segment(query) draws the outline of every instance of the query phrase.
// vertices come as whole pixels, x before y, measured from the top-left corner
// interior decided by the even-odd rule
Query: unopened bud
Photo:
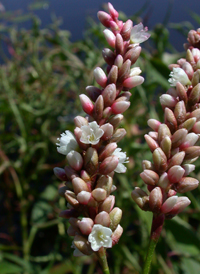
[[[116,36],[115,47],[116,52],[117,56],[118,54],[123,55],[124,51],[124,42],[122,36],[118,33]]]
[[[168,159],[170,158],[171,154],[171,148],[172,144],[171,139],[169,136],[166,136],[161,142],[160,146],[163,151]]]
[[[87,239],[84,237],[80,235],[76,235],[74,238],[74,244],[78,250],[84,254],[85,255],[91,255],[93,252]]]
[[[174,206],[170,212],[168,212],[168,214],[174,216],[172,215],[176,215],[183,211],[191,202],[187,197],[178,197],[176,204]]]
[[[83,94],[79,95],[79,96],[82,107],[84,111],[85,112],[90,115],[92,114],[94,106],[92,102],[85,94]]]
[[[172,147],[175,148],[179,147],[183,142],[188,132],[185,128],[183,128],[178,130],[173,134],[173,135],[171,139],[172,143]]]
[[[187,160],[195,158],[200,156],[200,147],[198,146],[193,146],[186,148],[185,151],[186,154],[184,160]]]
[[[117,147],[117,144],[113,142],[111,143],[110,143],[104,147],[104,148],[99,155],[99,161],[101,161],[105,159],[106,157],[111,156]]]
[[[106,74],[104,72],[100,67],[98,67],[94,69],[94,77],[97,83],[104,88],[106,86],[107,80]]]
[[[119,79],[117,79],[121,82],[122,82],[127,78],[128,78],[130,74],[130,70],[131,62],[128,58],[123,64],[121,68],[120,67],[118,75]]]
[[[114,102],[111,107],[112,109],[113,114],[120,114],[124,112],[129,108],[130,104],[130,102],[126,101],[117,101],[119,102]]]
[[[130,77],[124,80],[123,82],[123,86],[127,88],[132,89],[132,88],[142,84],[144,82],[144,78],[141,76],[132,76],[134,77]]]
[[[119,14],[118,13],[114,8],[112,4],[109,2],[108,3],[108,10],[113,19],[114,20],[118,19]]]
[[[101,188],[96,188],[92,191],[92,195],[94,199],[98,202],[100,202],[104,201],[107,195],[107,194],[106,190],[105,190]]]
[[[158,131],[158,129],[161,123],[155,119],[149,119],[147,122],[149,127],[151,127],[154,131]]]
[[[176,97],[175,99],[173,96],[172,96],[168,94],[164,94],[160,96],[160,102],[163,107],[174,108],[177,103]]]
[[[104,101],[104,103],[105,107],[110,106],[111,106],[114,101],[116,97],[116,85],[114,84],[109,84],[109,86],[108,84],[104,90],[103,90],[102,94]]]
[[[104,211],[100,212],[100,213],[96,215],[94,222],[96,224],[101,224],[102,226],[109,227],[110,223],[110,218],[109,214],[105,211]]]
[[[134,47],[127,51],[127,52],[124,57],[124,61],[126,61],[128,58],[131,62],[131,66],[132,65],[136,62],[140,55],[141,51],[141,47],[140,46],[136,46]]]
[[[151,170],[144,170],[141,174],[140,172],[140,176],[146,184],[151,185],[156,185],[159,179],[159,175],[155,172]]]
[[[191,130],[196,122],[196,118],[194,117],[192,118],[190,118],[188,119],[179,126],[180,128],[184,128],[188,130],[189,132]]]
[[[109,45],[113,48],[115,47],[116,36],[115,36],[113,32],[108,29],[105,29],[103,32],[106,39]]]
[[[158,212],[159,214],[162,204],[163,197],[162,192],[160,187],[157,187],[153,189],[150,194],[149,199],[149,205],[151,209],[154,212]]]
[[[167,158],[165,154],[162,150],[161,148],[158,148],[154,150],[153,155],[153,159],[154,165],[157,171],[158,169],[160,173],[161,172],[162,172],[166,170],[167,168]]]
[[[149,210],[149,197],[146,192],[145,192],[141,189],[138,187],[137,187],[132,191],[131,196],[132,198],[141,209],[147,211],[145,210]]]
[[[168,177],[171,183],[177,183],[183,176],[185,172],[185,171],[182,167],[178,165],[175,165],[169,169],[168,172]]]
[[[108,65],[112,66],[114,62],[116,56],[115,55],[110,49],[106,48],[105,47],[102,51],[102,55],[104,59]]]
[[[124,24],[122,29],[120,33],[124,41],[128,41],[130,38],[130,36],[133,24],[132,20],[127,20]]]
[[[171,132],[174,132],[177,128],[177,121],[172,110],[166,107],[165,110],[165,124],[167,125]]]
[[[147,160],[143,160],[142,162],[142,166],[143,170],[148,169],[148,170],[152,170],[153,168],[153,166],[151,162]]]
[[[113,208],[115,201],[115,196],[111,195],[107,197],[99,207],[99,212],[104,211],[106,211],[107,213],[111,213],[110,212]]]
[[[195,189],[198,187],[199,181],[197,179],[190,177],[184,177],[179,181],[180,182],[175,185],[174,186],[175,191],[177,191],[179,193],[183,193],[194,190]]]
[[[91,233],[92,229],[92,228],[94,224],[93,220],[90,218],[82,218],[82,219],[79,223],[78,221],[78,226],[80,230],[83,235],[89,235]]]
[[[77,201],[75,193],[71,191],[67,190],[65,193],[65,197],[69,204],[73,206],[74,207],[75,207],[79,206],[79,202]]]
[[[85,125],[88,125],[88,120],[85,118],[81,116],[76,116],[74,119],[75,126],[80,128]]]
[[[81,170],[81,169],[83,165],[83,159],[81,155],[81,154],[76,151],[73,150],[71,151],[67,154],[67,159],[69,164],[73,169],[77,171]]]
[[[122,55],[119,54],[119,56],[118,54],[115,60],[114,65],[118,67],[120,69],[122,67],[124,59],[123,59]]]
[[[123,139],[126,134],[126,130],[124,128],[121,128],[117,129],[110,140],[110,142],[116,142],[117,143]]]
[[[183,150],[187,148],[187,147],[194,146],[197,141],[198,141],[199,137],[198,135],[192,132],[192,133],[187,134],[187,135],[184,141],[180,146],[180,149]]]
[[[102,118],[103,114],[104,107],[104,103],[103,96],[101,95],[99,95],[94,105],[94,115],[98,121]]]
[[[107,13],[103,11],[99,11],[97,14],[99,21],[106,27],[110,27],[110,22],[112,21],[112,17]]]
[[[110,219],[110,226],[109,226],[113,232],[116,229],[121,220],[122,216],[122,210],[120,208],[116,207],[109,213]]]
[[[186,164],[181,167],[183,167],[185,171],[184,176],[185,177],[195,170],[195,165],[191,164]]]
[[[146,133],[144,136],[147,143],[152,153],[156,148],[160,147],[159,146],[158,143],[152,138],[148,135]]]
[[[169,177],[168,179],[168,175],[165,171],[160,177],[158,182],[157,185],[161,187],[163,189],[167,189],[170,184]]]
[[[163,204],[161,208],[161,212],[165,214],[171,211],[174,206],[177,202],[178,196],[171,196],[173,197],[169,197]]]
[[[53,170],[56,177],[62,181],[67,181],[67,179],[68,179],[64,169],[57,167],[56,166]]]
[[[111,193],[113,184],[113,180],[112,177],[103,175],[102,175],[98,178],[96,188],[101,188],[105,190],[106,190],[108,196]]]
[[[158,130],[158,140],[160,144],[161,142],[166,136],[171,137],[171,133],[167,125],[165,124],[160,124]]]
[[[118,165],[119,161],[118,157],[114,155],[113,155],[111,156],[110,156],[104,159],[102,163],[100,165],[99,169],[99,173],[103,175],[107,175],[116,169],[117,165]]]
[[[113,246],[118,243],[119,240],[123,232],[123,228],[119,225],[118,225],[114,232],[113,232],[111,237],[112,239],[112,246]]]
[[[80,203],[84,205],[87,205],[91,198],[91,193],[87,191],[82,191],[78,193],[77,198],[77,199],[79,202]]]
[[[72,180],[72,184],[74,189],[75,194],[77,195],[79,192],[84,191],[89,191],[88,187],[85,181],[78,177],[77,177]]]
[[[192,80],[192,86],[194,87],[199,84],[200,80],[200,69],[198,69],[194,72]]]
[[[118,115],[114,115],[114,116],[110,118],[108,122],[113,125],[114,128],[118,127],[120,123],[123,119],[124,116],[121,114],[116,114]]]

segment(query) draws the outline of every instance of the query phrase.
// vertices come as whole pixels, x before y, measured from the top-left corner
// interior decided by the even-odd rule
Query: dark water
[[[149,3],[149,6],[144,14],[144,15],[148,13],[148,26],[150,30],[157,23],[162,22],[166,14],[170,3],[174,5],[173,6],[170,15],[169,21],[175,23],[179,23],[183,21],[190,21],[194,25],[195,29],[199,27],[197,23],[191,18],[190,12],[192,11],[200,15],[200,1],[198,0],[126,0],[112,0],[111,2],[117,10],[120,10],[124,12],[128,15],[131,15],[138,11],[145,3]],[[74,41],[81,38],[84,29],[85,23],[85,17],[89,15],[96,17],[96,13],[103,6],[101,5],[107,1],[97,0],[50,0],[48,5],[44,5],[43,9],[36,12],[42,20],[44,26],[51,22],[51,15],[53,12],[57,16],[63,18],[63,23],[62,27],[70,31],[71,33],[71,39]],[[26,9],[27,5],[33,2],[32,0],[1,0],[1,3],[5,6],[6,10]],[[185,41],[183,37],[176,32],[171,30],[170,33],[170,40],[173,44],[178,50],[182,50],[182,45]]]

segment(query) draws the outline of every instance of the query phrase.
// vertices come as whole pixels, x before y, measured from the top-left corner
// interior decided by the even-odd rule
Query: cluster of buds
[[[200,34],[199,29],[196,31],[190,31],[188,37],[189,44],[185,45],[186,51],[186,58],[179,59],[176,64],[171,64],[169,67],[171,71],[169,82],[171,86],[167,92],[160,97],[160,102],[164,112],[164,124],[154,119],[149,119],[148,124],[152,130],[145,137],[147,143],[152,153],[153,159],[153,164],[149,161],[143,161],[143,171],[140,175],[142,179],[147,186],[149,194],[137,187],[132,193],[133,200],[138,204],[141,209],[151,211],[157,216],[163,215],[166,218],[170,219],[182,211],[190,204],[190,200],[186,196],[178,197],[176,193],[185,193],[198,187],[199,183],[197,179],[188,176],[195,168],[194,161],[196,161],[200,155],[200,147],[196,144],[199,138],[200,130],[200,52],[199,48]]]
[[[80,95],[80,101],[86,117],[78,116],[74,118],[75,127],[74,134],[67,130],[58,139],[57,148],[58,152],[66,156],[68,164],[65,168],[55,168],[54,172],[57,177],[63,181],[65,181],[65,185],[59,189],[59,194],[67,200],[68,204],[68,208],[61,212],[60,216],[69,219],[70,226],[67,233],[71,236],[74,236],[73,246],[75,249],[74,256],[89,255],[93,252],[97,252],[102,247],[109,248],[118,242],[123,230],[119,223],[122,216],[122,212],[120,208],[114,207],[115,201],[115,196],[110,194],[117,188],[113,185],[113,178],[114,172],[123,173],[127,170],[124,165],[128,160],[125,153],[118,148],[117,143],[124,137],[126,133],[125,129],[118,127],[123,117],[123,112],[127,110],[130,105],[129,97],[131,96],[130,89],[142,83],[144,79],[139,75],[141,72],[140,67],[130,68],[137,60],[141,51],[140,43],[148,39],[150,35],[142,24],[133,26],[131,19],[124,23],[118,19],[118,13],[109,2],[108,5],[108,13],[101,11],[98,12],[98,17],[101,23],[109,29],[104,30],[105,37],[109,45],[113,49],[107,48],[103,49],[102,54],[107,64],[107,74],[99,67],[95,68],[94,73],[94,78],[99,86],[90,86],[86,87],[87,97],[84,93]]]

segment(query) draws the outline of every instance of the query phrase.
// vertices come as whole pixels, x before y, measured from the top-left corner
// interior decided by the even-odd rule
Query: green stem
[[[108,266],[106,252],[104,248],[105,247],[101,247],[98,252],[97,252],[100,263],[102,267],[103,273],[106,274],[110,274],[109,268]]]
[[[164,215],[160,215],[158,216],[154,216],[152,222],[151,236],[149,245],[147,253],[143,270],[143,274],[148,274],[150,273],[150,269],[153,256],[155,248],[159,239],[162,229],[164,222]]]

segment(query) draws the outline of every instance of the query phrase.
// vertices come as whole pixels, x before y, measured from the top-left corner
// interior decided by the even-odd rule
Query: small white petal
[[[129,162],[129,158],[127,157],[125,152],[121,152],[121,148],[117,148],[113,153],[113,155],[117,156],[119,160],[119,162],[115,170],[114,171],[118,173],[125,173],[127,168],[122,164],[127,163]]]
[[[82,134],[80,140],[82,143],[96,145],[99,141],[102,136],[103,136],[104,132],[99,126],[95,120],[94,122],[92,122],[87,125],[82,126],[81,128]]]
[[[183,69],[179,68],[173,68],[173,70],[170,74],[169,76],[172,77],[168,80],[171,86],[176,86],[177,82],[180,82],[181,84],[186,85],[190,84],[190,81],[187,75]]]
[[[146,27],[145,29],[142,23],[138,23],[140,24],[136,25],[132,28],[130,40],[132,44],[139,44],[147,40],[150,36],[151,35],[147,32],[148,30]]]
[[[76,150],[78,147],[78,145],[74,135],[68,130],[66,130],[65,133],[62,133],[60,138],[58,138],[59,141],[60,142],[55,144],[58,146],[57,149],[58,152],[64,155],[66,155],[72,150]]]
[[[88,240],[91,244],[91,246],[92,250],[97,251],[102,247],[111,248],[112,246],[112,238],[111,240],[112,231],[110,228],[106,227],[103,226],[99,224],[95,224],[92,229],[92,232],[89,234],[88,239]]]

